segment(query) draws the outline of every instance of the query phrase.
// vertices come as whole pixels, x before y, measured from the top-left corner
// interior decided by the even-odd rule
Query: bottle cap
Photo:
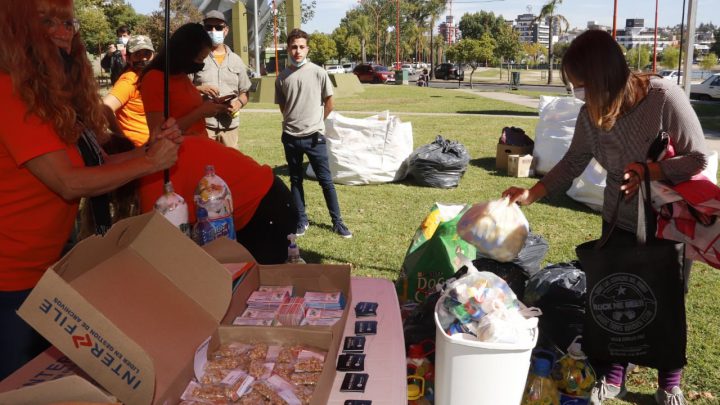
[[[409,358],[418,359],[425,357],[425,352],[423,347],[419,344],[410,344],[408,352],[408,356]]]
[[[578,335],[574,339],[568,348],[568,355],[572,358],[578,360],[583,360],[588,358],[583,351],[581,345],[578,341],[582,336]]]
[[[201,207],[197,207],[196,212],[197,219],[199,220],[208,218],[208,212],[205,208]]]
[[[214,174],[215,172],[214,165],[206,165],[205,170],[205,174],[207,175]]]
[[[542,377],[546,377],[550,375],[551,367],[551,363],[549,359],[541,357],[536,357],[533,363],[533,374]]]

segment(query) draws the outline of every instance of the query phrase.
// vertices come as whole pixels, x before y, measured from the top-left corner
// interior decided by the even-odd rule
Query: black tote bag
[[[681,368],[686,364],[686,324],[683,279],[683,243],[654,238],[655,219],[650,204],[650,183],[647,174],[638,199],[638,222],[636,234],[615,230],[618,209],[623,193],[619,195],[613,219],[608,230],[601,239],[584,243],[576,247],[576,252],[587,279],[587,310],[584,324],[583,349],[592,360],[610,363],[631,363],[666,370]]]

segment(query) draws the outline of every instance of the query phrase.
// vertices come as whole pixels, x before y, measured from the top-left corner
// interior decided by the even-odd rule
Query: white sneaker
[[[658,389],[655,394],[655,398],[656,402],[660,405],[686,405],[687,403],[679,386],[674,386],[669,393],[662,389]]]
[[[592,390],[589,403],[592,405],[601,405],[605,400],[610,399],[617,398],[621,398],[625,396],[627,392],[624,383],[620,386],[613,385],[606,382],[604,377],[596,382]]]

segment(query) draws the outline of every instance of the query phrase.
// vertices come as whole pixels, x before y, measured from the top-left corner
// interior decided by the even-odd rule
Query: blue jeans
[[[305,210],[305,205],[303,185],[303,156],[307,155],[310,163],[322,188],[324,196],[333,224],[342,222],[338,200],[329,166],[326,141],[324,135],[318,132],[309,136],[303,137],[296,137],[283,133],[282,138],[290,178],[292,199],[297,212],[298,225],[307,224],[308,220]]]
[[[20,291],[0,291],[0,381],[48,348],[50,344],[22,319],[15,312],[28,296],[31,290],[24,290]]]

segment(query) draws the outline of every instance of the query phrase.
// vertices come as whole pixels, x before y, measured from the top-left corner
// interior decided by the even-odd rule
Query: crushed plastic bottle
[[[234,240],[236,239],[233,218],[233,204],[231,192],[224,180],[215,174],[215,170],[213,165],[208,165],[205,170],[205,174],[200,180],[195,191],[194,200],[196,206],[204,208],[208,214],[208,220],[215,230],[215,234],[217,238],[224,236]]]
[[[560,405],[560,396],[554,381],[550,376],[552,363],[550,359],[543,357],[535,357],[533,361],[532,366],[526,385],[522,400],[521,405]]]
[[[578,340],[582,336],[576,336],[572,343],[569,345],[567,354],[562,357],[556,364],[551,375],[555,381],[560,394],[560,405],[564,404],[568,405],[572,404],[585,405],[589,403],[590,394],[596,380],[596,376],[585,355]]]
[[[208,215],[207,210],[201,207],[197,207],[196,213],[197,221],[193,227],[192,236],[193,240],[199,245],[202,246],[216,239],[216,235],[214,227],[209,223]]]
[[[190,237],[190,228],[188,211],[188,207],[183,197],[176,193],[171,182],[167,182],[164,186],[164,192],[155,202],[154,208],[174,225],[180,229],[180,231]]]
[[[296,243],[297,236],[294,234],[290,234],[286,237],[289,241],[288,251],[288,255],[286,263],[303,264],[307,264],[300,255],[300,250]]]

